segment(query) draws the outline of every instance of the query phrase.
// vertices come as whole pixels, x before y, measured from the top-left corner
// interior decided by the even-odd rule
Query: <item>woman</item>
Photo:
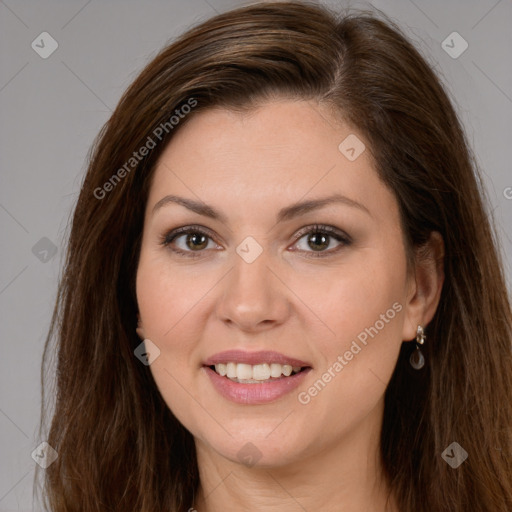
[[[503,511],[512,509],[512,407],[507,395],[512,383],[510,306],[499,253],[483,199],[483,190],[457,117],[437,77],[395,25],[363,12],[340,17],[319,6],[294,2],[258,4],[222,14],[192,29],[160,53],[130,86],[97,140],[73,218],[66,265],[45,356],[48,360],[54,335],[58,342],[57,400],[47,440],[59,457],[46,471],[45,490],[50,510],[225,511],[231,510],[470,511]]]

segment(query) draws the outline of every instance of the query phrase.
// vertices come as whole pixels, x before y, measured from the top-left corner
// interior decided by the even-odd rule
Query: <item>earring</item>
[[[426,335],[425,335],[423,327],[419,324],[417,330],[416,342],[416,346],[415,350],[411,354],[409,360],[412,367],[416,370],[420,370],[425,364],[425,358],[422,352],[419,347],[419,345],[423,345],[426,339]]]

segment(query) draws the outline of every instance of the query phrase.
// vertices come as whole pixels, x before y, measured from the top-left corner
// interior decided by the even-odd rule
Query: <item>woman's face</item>
[[[248,116],[220,109],[200,113],[181,128],[160,157],[148,199],[137,279],[137,296],[143,335],[158,347],[160,354],[149,367],[161,394],[176,417],[194,435],[198,448],[249,465],[277,466],[301,460],[323,450],[333,450],[358,436],[377,437],[381,425],[384,392],[393,372],[402,340],[414,338],[416,326],[406,306],[413,290],[406,272],[406,259],[397,203],[392,193],[379,179],[362,136],[350,127],[336,122],[326,109],[313,102],[284,100],[266,103]],[[174,233],[184,227],[190,232]]]

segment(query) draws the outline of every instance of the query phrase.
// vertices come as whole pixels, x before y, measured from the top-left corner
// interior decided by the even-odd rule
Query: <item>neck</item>
[[[389,487],[383,474],[380,453],[380,428],[377,432],[370,422],[359,425],[348,435],[322,451],[303,457],[291,464],[275,467],[247,467],[223,457],[201,442],[196,440],[199,472],[201,482],[193,508],[199,512],[259,511],[264,512],[314,510],[321,510],[325,512],[398,512],[397,506],[389,492]]]

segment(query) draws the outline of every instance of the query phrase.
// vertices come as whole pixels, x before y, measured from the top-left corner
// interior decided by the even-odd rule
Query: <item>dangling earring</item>
[[[419,324],[417,330],[416,343],[416,347],[414,351],[410,355],[409,361],[412,367],[416,370],[420,370],[425,364],[425,358],[422,352],[419,347],[419,345],[423,345],[426,339],[423,327]]]

